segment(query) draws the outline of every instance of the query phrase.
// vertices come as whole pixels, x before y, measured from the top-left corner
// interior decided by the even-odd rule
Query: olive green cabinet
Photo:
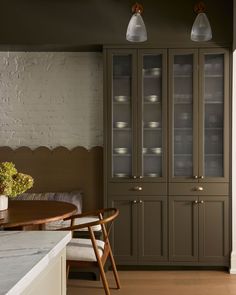
[[[167,49],[117,48],[113,46],[104,48],[104,188],[105,194],[104,205],[117,207],[121,211],[112,231],[112,243],[117,263],[133,265],[228,265],[229,237],[229,137],[230,116],[229,111],[229,87],[230,75],[228,50],[223,48],[199,49]]]
[[[227,266],[229,262],[229,238],[228,197],[199,196],[169,196],[169,256],[170,262],[180,262],[184,263],[189,262],[193,262],[204,265],[223,265]]]
[[[112,244],[115,257],[118,264],[144,264],[146,265],[155,264],[162,261],[167,261],[168,257],[167,234],[167,197],[152,196],[150,197],[146,196],[140,197],[136,196],[132,197],[128,196],[112,196],[109,201],[108,205],[119,209],[120,213],[119,217],[114,224],[112,235]]]

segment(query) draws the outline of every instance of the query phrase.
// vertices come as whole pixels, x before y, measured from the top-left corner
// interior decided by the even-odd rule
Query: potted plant
[[[24,193],[26,190],[30,189],[33,185],[33,178],[29,175],[21,173],[19,173],[12,162],[3,162],[1,163],[0,164],[0,211],[5,210],[8,208],[8,197],[15,197],[20,194]]]

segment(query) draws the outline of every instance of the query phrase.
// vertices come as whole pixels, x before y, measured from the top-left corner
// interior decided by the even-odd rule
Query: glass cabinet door
[[[203,134],[201,134],[202,141],[200,143],[200,159],[201,165],[200,167],[201,179],[208,178],[217,179],[225,177],[225,155],[226,146],[224,145],[225,141],[225,123],[227,119],[225,116],[225,98],[227,89],[225,89],[225,74],[226,62],[224,52],[218,53],[201,53],[201,66],[202,88],[202,98],[200,107],[201,111],[200,113],[201,118],[200,120],[202,124],[200,129]]]
[[[166,134],[166,103],[167,99],[166,94],[166,55],[164,52],[152,51],[141,51],[139,55],[139,60],[141,61],[140,78],[140,86],[139,93],[141,97],[139,97],[139,112],[140,116],[138,121],[139,125],[138,131],[143,133],[139,137],[140,139],[138,145],[141,158],[139,162],[140,165],[139,172],[142,177],[153,178],[162,178],[165,176],[165,172],[166,160],[165,162],[166,146],[165,142]]]
[[[170,120],[171,132],[170,140],[171,144],[170,157],[170,164],[171,178],[177,180],[188,180],[192,181],[198,178],[197,173],[198,169],[197,156],[197,118],[198,106],[196,103],[197,99],[196,90],[197,77],[195,67],[196,57],[196,52],[188,52],[180,51],[180,54],[176,51],[171,51],[170,60],[170,96],[171,100],[170,107],[170,112],[171,116]]]
[[[111,118],[110,122],[111,126],[111,165],[112,169],[111,173],[113,178],[130,178],[133,174],[133,115],[133,106],[134,102],[133,100],[134,94],[132,90],[133,88],[133,58],[132,54],[114,54],[111,56],[112,62],[112,68],[111,73],[112,77],[111,101]]]

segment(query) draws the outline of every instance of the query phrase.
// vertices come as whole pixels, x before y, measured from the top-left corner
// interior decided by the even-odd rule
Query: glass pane
[[[174,57],[173,74],[173,95],[174,99],[173,112],[173,126],[174,130],[173,137],[173,172],[174,176],[191,177],[193,176],[193,54],[187,55],[177,55]]]
[[[131,90],[132,56],[130,55],[113,56],[113,69],[112,102],[112,149],[113,153],[112,160],[112,177],[129,177],[132,173],[132,113],[131,94]]]
[[[143,69],[142,73],[143,89],[143,106],[143,129],[142,136],[143,146],[142,150],[143,154],[142,161],[143,162],[142,169],[143,169],[142,174],[147,177],[162,177],[162,55],[145,55],[143,58]]]
[[[204,165],[204,172],[205,176],[212,177],[222,177],[224,173],[223,169],[224,157],[223,152],[224,134],[223,130],[224,126],[224,58],[223,54],[216,54],[208,55],[206,54],[204,58],[204,107],[205,111],[204,118]]]

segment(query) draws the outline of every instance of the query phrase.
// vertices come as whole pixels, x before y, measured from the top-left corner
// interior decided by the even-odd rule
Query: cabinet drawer
[[[222,195],[228,195],[229,193],[229,184],[227,183],[171,183],[173,184],[169,184],[169,195],[215,195],[213,196]]]
[[[167,183],[109,183],[108,186],[108,194],[111,195],[138,195],[154,195],[156,196],[161,195],[159,196],[167,195]]]

